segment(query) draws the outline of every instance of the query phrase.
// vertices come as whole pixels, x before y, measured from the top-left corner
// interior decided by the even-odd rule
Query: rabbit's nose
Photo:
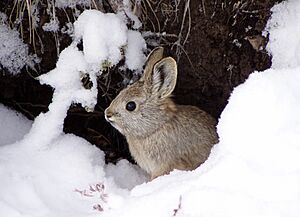
[[[113,113],[107,109],[106,109],[104,113],[105,113],[105,119],[108,121],[110,121],[110,119],[113,115]]]

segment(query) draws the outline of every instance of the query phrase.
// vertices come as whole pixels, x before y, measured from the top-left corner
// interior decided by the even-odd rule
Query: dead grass
[[[158,43],[157,45],[170,46],[172,50],[175,50],[175,54],[178,62],[182,54],[186,55],[189,60],[187,52],[185,50],[185,45],[190,35],[192,18],[191,17],[190,4],[190,0],[176,0],[172,1],[164,0],[141,0],[142,13],[140,17],[139,17],[142,21],[142,23],[150,23],[152,31],[150,35],[148,31],[146,39],[150,38],[150,40],[156,39]],[[167,32],[169,24],[179,24],[180,28],[178,33],[171,33]]]
[[[22,38],[24,38],[24,30],[27,29],[24,25],[24,20],[28,20],[29,43],[33,45],[34,51],[36,51],[35,43],[36,39],[36,35],[37,33],[35,24],[36,22],[35,18],[32,11],[33,5],[38,3],[40,1],[36,0],[32,0],[34,1],[28,0],[14,0],[13,8],[12,9],[10,13],[9,19],[9,23],[12,28],[18,28]]]
[[[130,0],[132,13],[138,17],[143,23],[149,23],[151,26],[152,34],[147,35],[153,40],[157,41],[157,45],[165,45],[170,46],[174,50],[178,61],[183,52],[186,55],[184,47],[190,35],[191,23],[190,0],[175,0],[171,1],[165,0]],[[40,36],[39,24],[33,10],[34,8],[38,8],[42,5],[45,7],[50,19],[54,20],[58,19],[57,14],[57,9],[55,6],[55,0],[13,0],[13,6],[10,12],[9,21],[10,26],[19,30],[21,37],[27,41],[33,48],[34,53],[37,54],[37,49],[41,49],[38,51],[43,54],[44,50],[43,41]],[[82,8],[82,10],[91,8],[104,11],[104,3],[109,5],[109,6],[115,13],[124,6],[122,0],[105,0],[101,1],[97,0],[92,0],[88,8]],[[66,11],[64,8],[62,10],[65,14],[69,22],[76,19],[78,15],[78,10],[77,8]],[[174,22],[181,23],[179,33],[171,33],[165,32],[167,26],[171,23],[176,23]],[[56,48],[58,57],[60,51],[60,35],[56,32],[51,32],[55,41]],[[204,0],[202,0],[203,9],[205,6]],[[181,11],[183,6],[183,14]],[[38,43],[39,48],[36,47]],[[164,17],[158,17],[162,15]]]

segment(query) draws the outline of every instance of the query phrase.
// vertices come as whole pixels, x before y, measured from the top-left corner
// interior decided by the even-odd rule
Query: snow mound
[[[280,68],[295,67],[300,64],[300,52],[299,54],[300,46],[299,36],[300,34],[300,28],[299,24],[300,16],[300,5],[298,0],[289,0],[276,5],[272,9],[272,19],[267,23],[266,31],[270,33],[269,38],[269,42],[267,46],[267,50],[271,53],[272,57],[272,68]]]
[[[232,95],[228,104],[222,114],[218,127],[218,132],[224,148],[229,149],[232,153],[248,160],[255,166],[257,163],[257,170],[264,173],[273,172],[294,172],[300,169],[300,165],[295,164],[298,160],[300,145],[296,143],[300,138],[298,133],[300,129],[300,117],[298,114],[300,107],[299,98],[300,100],[300,89],[298,88],[300,79],[300,67],[293,69],[284,69],[278,70],[270,69],[263,72],[257,72],[251,75],[245,84],[238,87]],[[266,156],[267,152],[272,154]]]
[[[92,210],[91,200],[82,200],[81,196],[74,191],[78,188],[84,188],[90,184],[100,182],[103,175],[103,154],[97,149],[93,147],[85,141],[73,135],[62,135],[46,149],[35,149],[28,144],[22,143],[6,146],[0,149],[0,159],[1,163],[0,170],[0,184],[1,198],[0,202],[1,216],[78,216],[79,211],[85,209]]]
[[[126,160],[120,160],[116,165],[110,164],[107,165],[105,169],[106,174],[107,175],[105,176],[110,178],[121,188],[130,190],[137,185],[147,181],[148,179],[149,181],[149,176],[136,165],[133,165]]]
[[[86,11],[75,25],[75,30],[84,29],[80,37],[99,43],[96,38],[86,36],[87,34],[96,33],[92,30],[105,20],[114,21],[122,26],[125,39],[116,36],[113,42],[102,40],[101,45],[112,50],[107,56],[99,58],[98,52],[108,52],[108,50],[95,49],[91,46],[87,45],[84,51],[77,50],[77,40],[61,52],[56,68],[38,78],[40,83],[51,85],[54,89],[53,99],[48,112],[42,113],[35,119],[29,132],[25,135],[23,140],[0,147],[0,216],[86,216],[117,207],[122,204],[130,188],[145,181],[147,177],[137,168],[130,167],[129,162],[123,161],[116,166],[108,165],[105,174],[104,165],[104,153],[83,139],[73,135],[67,135],[63,133],[63,123],[71,103],[78,103],[87,108],[92,109],[96,103],[97,91],[96,80],[101,71],[95,70],[95,65],[103,63],[106,59],[118,61],[120,44],[127,44],[127,28],[117,15],[110,14],[106,15],[95,11]],[[117,169],[120,178],[129,176],[132,180],[123,188],[117,187],[118,178],[108,176],[115,174]],[[89,74],[93,85],[91,89],[86,89],[82,86],[81,77],[85,74]],[[14,126],[18,124],[19,119],[14,118],[10,115],[7,121]],[[88,25],[82,21],[85,17],[89,23],[94,16],[102,18],[91,22],[95,25]],[[110,35],[110,31],[98,33]],[[111,32],[118,33],[113,28]],[[120,28],[117,24],[114,28]],[[106,39],[109,37],[101,37]]]
[[[7,108],[4,106],[0,104],[0,134],[0,146],[7,144],[10,144],[22,139],[25,134],[29,132],[30,128],[31,128],[32,122],[27,119],[23,115],[12,110]]]

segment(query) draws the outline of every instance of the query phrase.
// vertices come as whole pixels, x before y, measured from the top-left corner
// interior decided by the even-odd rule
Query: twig
[[[179,199],[179,203],[177,208],[172,211],[174,211],[173,216],[175,216],[179,213],[178,212],[182,207],[182,196],[180,195]]]

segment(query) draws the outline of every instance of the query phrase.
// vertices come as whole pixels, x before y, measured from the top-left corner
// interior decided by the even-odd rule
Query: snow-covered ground
[[[17,141],[22,139],[24,135],[28,133],[31,127],[32,123],[31,121],[30,121],[25,117],[21,114],[15,112],[10,109],[7,108],[1,104],[0,105],[0,146],[6,145],[7,144],[11,144]]]
[[[61,53],[56,69],[40,77],[40,81],[55,88],[53,100],[49,107],[49,112],[39,115],[32,124],[20,115],[1,106],[0,111],[0,121],[5,120],[5,124],[0,125],[1,144],[0,149],[0,217],[11,217],[67,217],[100,216],[111,217],[124,216],[163,217],[167,216],[198,217],[300,217],[300,84],[300,15],[300,1],[290,0],[274,7],[272,16],[266,29],[270,34],[269,52],[273,55],[273,63],[271,68],[263,72],[254,72],[245,83],[235,88],[219,121],[218,130],[220,141],[213,149],[209,159],[195,171],[173,171],[170,175],[166,175],[149,182],[147,175],[137,167],[123,160],[116,165],[105,165],[103,153],[83,139],[74,135],[62,133],[64,117],[71,103],[76,102],[90,109],[95,105],[96,88],[89,90],[83,88],[80,82],[81,73],[89,73],[93,83],[102,64],[108,60],[113,65],[120,60],[120,47],[129,47],[125,56],[128,66],[139,68],[141,63],[132,61],[137,58],[143,60],[144,44],[138,32],[131,32],[122,21],[122,16],[106,15],[93,11],[87,11],[80,17],[75,25],[75,42]],[[95,26],[103,24],[103,19],[109,19],[109,31],[93,30]],[[83,53],[76,48],[75,43],[82,38],[85,47]],[[116,39],[102,34],[111,34],[118,29],[122,30]],[[133,36],[140,43],[134,43]]]

